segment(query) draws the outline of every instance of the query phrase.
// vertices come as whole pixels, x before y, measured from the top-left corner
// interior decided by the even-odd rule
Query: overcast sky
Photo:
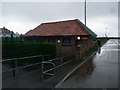
[[[33,29],[42,23],[46,22],[50,22],[66,20],[78,19],[84,23],[84,2],[3,2],[0,5],[0,6],[2,5],[2,17],[0,14],[0,18],[2,18],[2,22],[0,26],[1,27],[5,26],[7,28],[15,32],[21,33],[23,34],[32,29]],[[105,32],[106,32],[108,36],[118,36],[118,3],[116,2],[87,2],[87,26],[99,36],[105,36]]]

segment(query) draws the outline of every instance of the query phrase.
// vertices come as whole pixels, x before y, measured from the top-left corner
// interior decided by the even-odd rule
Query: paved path
[[[67,74],[68,73],[74,68],[77,66],[72,64],[73,63],[69,63],[60,68],[56,69],[55,75],[54,77],[50,77],[43,80],[41,80],[41,71],[39,69],[34,71],[28,72],[24,72],[24,74],[20,74],[16,77],[18,78],[10,78],[2,81],[2,87],[5,88],[54,88],[56,84],[58,84]]]
[[[112,39],[114,40],[109,40],[92,58],[81,67],[70,77],[57,88],[118,88],[118,65],[120,61],[118,61],[118,55],[120,55],[120,42],[117,41],[119,40]]]
[[[2,63],[0,61],[0,90],[2,89]]]

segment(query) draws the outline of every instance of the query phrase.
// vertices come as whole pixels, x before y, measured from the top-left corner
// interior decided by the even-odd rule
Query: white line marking
[[[104,50],[100,50],[103,51],[120,51],[120,49],[106,49]]]
[[[116,39],[115,42],[119,45],[120,47],[120,45]]]

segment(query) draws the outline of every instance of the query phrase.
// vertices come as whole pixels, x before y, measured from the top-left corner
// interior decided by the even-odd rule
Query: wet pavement
[[[2,63],[0,61],[0,90],[2,89]]]
[[[105,44],[97,51],[96,55],[95,55],[88,60],[87,62],[78,69],[65,81],[57,88],[117,88],[119,87],[118,82],[118,65],[120,61],[119,62],[118,55],[120,55],[120,40],[114,39],[112,39],[110,40]]]
[[[48,78],[48,76],[42,80],[41,75],[41,71],[40,69],[29,72],[24,72],[24,74],[18,74],[16,78],[10,78],[3,80],[2,81],[2,88],[54,88],[56,85],[57,84],[64,78],[67,74],[68,73],[74,68],[77,66],[72,64],[74,63],[71,62],[67,64],[66,64],[61,67],[56,69],[55,74],[54,76],[49,76]]]

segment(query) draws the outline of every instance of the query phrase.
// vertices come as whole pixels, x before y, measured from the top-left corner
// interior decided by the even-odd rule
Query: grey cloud
[[[117,5],[119,4],[115,2],[90,2],[88,3],[87,4],[87,11],[88,17],[97,17],[102,16],[100,17],[104,16],[102,17],[107,16],[109,17],[110,16],[116,16],[118,14],[118,10],[116,9],[118,9]]]
[[[39,19],[43,19],[48,20],[48,19],[52,20],[57,19],[60,17],[70,17],[74,18],[79,17],[81,19],[85,18],[84,17],[84,3],[82,2],[73,2],[75,3],[71,2],[34,2],[36,3],[30,2],[21,2],[17,3],[19,2],[14,3],[10,2],[7,2],[3,3],[3,16],[16,16],[23,18],[23,17],[27,19],[38,21]],[[88,2],[87,5],[87,17],[95,17],[107,15],[115,15],[117,12],[115,7],[113,7],[117,4],[115,3],[110,3],[106,2],[108,3],[103,2],[105,3],[95,2]]]
[[[66,2],[62,3],[54,3],[56,2],[52,3],[53,2],[47,3],[41,3],[43,2],[37,3],[33,3],[29,2],[25,3],[26,2],[22,3],[10,3],[6,2],[8,3],[3,3],[3,14],[5,17],[16,16],[23,18],[30,19],[34,21],[37,21],[41,19],[45,20],[49,20],[60,19],[62,17],[66,18],[68,17],[77,18],[75,17],[83,18],[83,3],[64,3]]]
[[[4,17],[5,18],[6,18],[4,22],[6,23],[11,21],[20,20],[24,22],[24,21],[30,23],[30,22],[35,23],[39,23],[51,21],[61,20],[66,19],[70,19],[77,18],[81,20],[82,21],[84,21],[84,3],[82,2],[6,2],[2,3],[2,13]],[[118,3],[114,2],[87,2],[87,20],[94,18],[96,18],[103,17],[101,18],[110,17],[117,17],[118,13],[117,7]],[[116,23],[112,25],[115,27],[115,26]]]

